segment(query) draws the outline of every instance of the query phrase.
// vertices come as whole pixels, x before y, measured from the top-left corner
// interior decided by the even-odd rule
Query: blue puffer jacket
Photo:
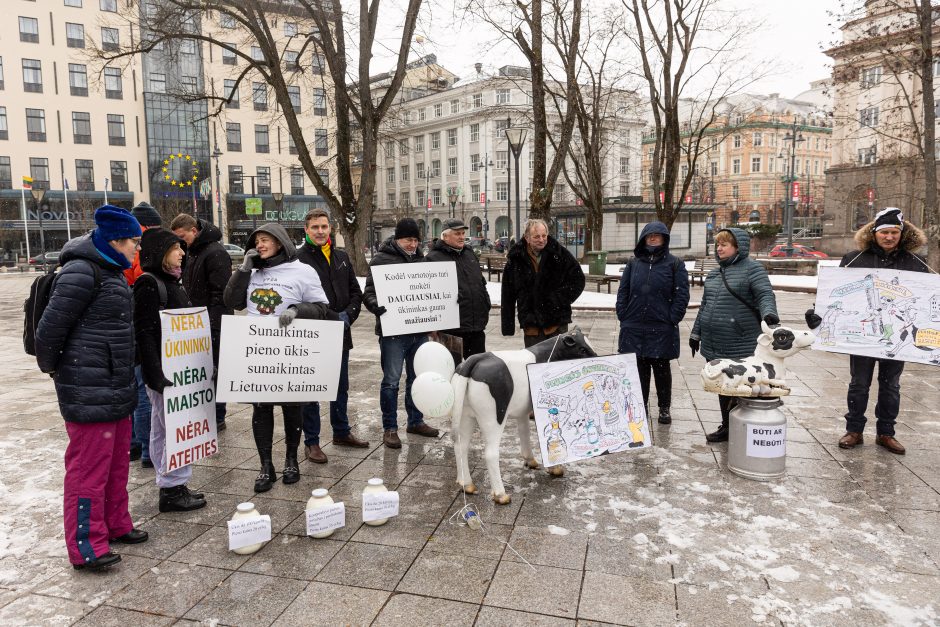
[[[731,289],[753,307],[759,310],[761,319],[769,314],[777,314],[775,298],[766,271],[759,262],[749,257],[750,236],[743,230],[735,228],[721,229],[730,232],[736,239],[738,246],[737,255],[727,260],[719,260],[719,268],[712,270],[706,278],[701,305],[692,330],[691,338],[701,340],[701,355],[708,360],[719,358],[742,358],[752,355],[756,347],[757,338],[762,331],[760,321],[755,313],[727,290],[721,276],[722,270]]]
[[[620,327],[618,353],[634,353],[641,357],[663,359],[675,359],[679,357],[680,343],[678,323],[684,318],[689,300],[688,273],[683,262],[669,253],[670,234],[665,224],[657,221],[644,226],[634,251],[635,255],[624,269],[617,295],[616,309]],[[651,255],[645,246],[645,238],[651,234],[663,234],[665,242],[661,249]]]
[[[100,254],[88,234],[69,241],[63,249],[60,259],[63,266],[54,281],[51,296],[36,331],[37,360],[42,372],[53,373],[61,413],[66,421],[80,423],[110,422],[129,416],[137,405],[137,387],[134,372],[135,350],[132,314],[132,293],[121,268],[107,260]],[[99,265],[100,287],[95,289],[95,274],[91,264]]]

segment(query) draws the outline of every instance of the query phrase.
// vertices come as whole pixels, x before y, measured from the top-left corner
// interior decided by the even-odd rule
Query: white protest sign
[[[397,491],[388,491],[377,493],[363,493],[362,497],[363,513],[363,522],[379,520],[399,515],[399,495]]]
[[[307,535],[311,536],[317,533],[333,530],[345,526],[345,507],[343,502],[339,502],[328,506],[311,510],[306,510],[306,523]]]
[[[206,307],[167,310],[161,311],[161,363],[164,376],[174,384],[164,388],[163,397],[166,433],[166,470],[171,471],[193,463],[217,452],[218,448],[215,414],[215,391],[213,381],[213,357],[209,318]]]
[[[435,262],[431,263],[408,263],[374,266],[370,269],[375,287],[378,304],[388,309],[381,317],[381,327],[383,336],[417,333],[440,330],[460,328],[456,266],[455,262]]]
[[[310,320],[295,319],[291,326],[280,328],[277,317],[245,316],[222,316],[220,364],[217,388],[219,402],[243,402],[264,403],[334,401],[337,393],[343,340],[343,323],[338,321]]]
[[[746,424],[746,453],[747,457],[766,458],[775,458],[784,457],[786,453],[786,424],[773,425],[773,426],[753,424]]]
[[[262,516],[244,519],[228,520],[229,544],[229,550],[234,550],[248,546],[265,542],[270,541],[272,535],[270,515],[262,515]]]
[[[815,311],[822,319],[821,325],[815,330],[816,338],[812,348],[816,350],[935,365],[940,365],[940,276],[929,273],[881,269],[821,267],[819,273]]]
[[[537,430],[543,465],[547,467],[625,450],[638,450],[652,446],[651,438],[634,354],[621,354],[566,361],[527,365],[527,370]]]

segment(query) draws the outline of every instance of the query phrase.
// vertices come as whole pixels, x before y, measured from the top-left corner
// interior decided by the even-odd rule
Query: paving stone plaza
[[[682,322],[683,358],[674,365],[673,425],[652,425],[655,447],[571,464],[562,478],[522,468],[513,425],[506,429],[501,466],[512,504],[497,507],[485,498],[488,488],[478,440],[471,452],[472,474],[482,493],[472,497],[485,525],[482,533],[454,523],[450,517],[461,508],[449,424],[428,420],[445,431],[439,441],[402,434],[402,450],[382,448],[378,388],[381,373],[371,315],[365,312],[355,328],[351,364],[350,416],[356,434],[372,442],[369,449],[338,448],[329,444],[328,418],[321,438],[329,464],[301,463],[301,482],[254,497],[252,487],[258,468],[247,405],[230,406],[227,430],[220,435],[220,452],[196,465],[190,486],[206,493],[207,508],[187,513],[158,513],[153,471],[132,462],[128,487],[134,524],[150,533],[148,543],[117,548],[124,560],[106,573],[75,572],[67,561],[61,520],[62,458],[67,440],[51,381],[22,350],[22,306],[32,276],[0,276],[3,288],[0,411],[0,625],[166,625],[203,623],[226,625],[882,625],[934,625],[940,623],[940,369],[909,364],[903,376],[898,438],[908,449],[902,458],[873,445],[873,417],[865,445],[849,452],[838,449],[849,369],[846,356],[806,351],[791,360],[793,395],[785,400],[789,436],[786,479],[764,483],[741,479],[725,470],[726,444],[707,445],[703,435],[721,423],[716,398],[700,389],[701,358],[692,359],[685,344],[695,311]],[[244,500],[272,517],[273,540],[252,556],[228,552],[226,522]],[[304,504],[317,486],[346,503],[347,526],[323,541],[305,537]],[[401,494],[401,514],[380,528],[361,525],[361,493],[367,479],[378,475]],[[617,321],[612,311],[577,311],[575,319],[599,353],[616,352]],[[813,295],[777,292],[782,322],[800,325]],[[501,338],[497,311],[490,317],[488,349],[520,348],[522,337]],[[283,460],[283,429],[276,419],[275,464]]]

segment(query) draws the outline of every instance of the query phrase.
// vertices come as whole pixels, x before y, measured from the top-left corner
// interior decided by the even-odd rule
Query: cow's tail
[[[451,382],[454,392],[454,400],[451,415],[452,428],[455,433],[459,433],[460,425],[463,417],[464,403],[469,379],[456,372],[452,377]]]

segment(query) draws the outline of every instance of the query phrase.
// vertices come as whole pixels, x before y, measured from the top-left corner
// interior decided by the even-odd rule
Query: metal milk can
[[[737,397],[738,405],[730,412],[728,456],[728,469],[739,476],[752,480],[763,481],[779,478],[785,476],[786,452],[786,436],[787,418],[779,408],[784,404],[779,398]]]

